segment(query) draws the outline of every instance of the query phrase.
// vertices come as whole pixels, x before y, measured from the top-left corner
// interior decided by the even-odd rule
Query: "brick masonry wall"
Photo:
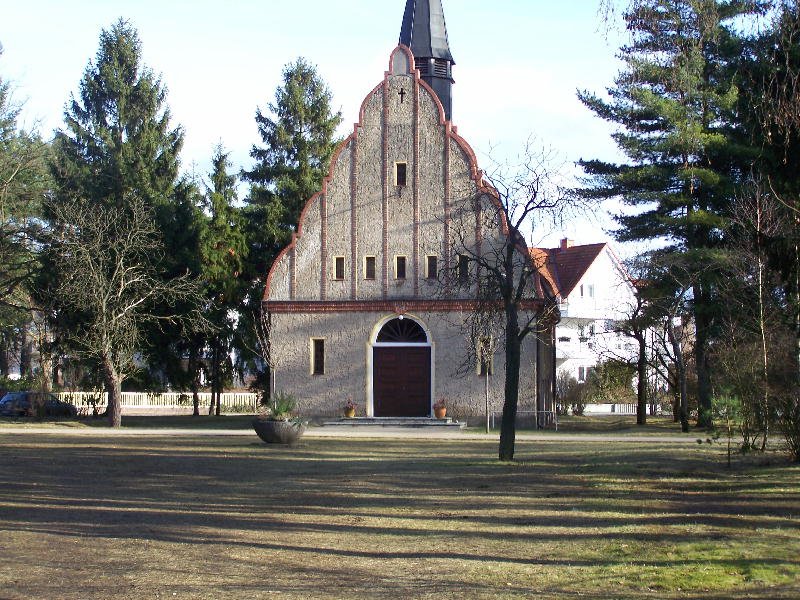
[[[274,314],[273,320],[276,390],[290,393],[298,397],[299,408],[304,417],[341,415],[343,404],[350,398],[359,405],[359,415],[365,415],[371,408],[368,381],[370,377],[372,343],[383,321],[396,316],[392,313],[326,313]],[[484,381],[474,370],[463,376],[456,375],[456,371],[466,356],[468,341],[457,325],[465,316],[458,312],[426,313],[407,315],[426,327],[432,340],[434,400],[444,396],[448,401],[449,413],[457,417],[484,415]],[[535,359],[535,345],[533,337],[529,336],[524,345],[519,410],[535,410],[533,367]],[[493,411],[501,411],[504,385],[504,357],[501,350],[494,357],[495,374],[490,379],[490,406]],[[314,337],[325,339],[325,375],[311,375],[311,341]]]
[[[441,270],[446,268],[462,237],[475,243],[480,236],[500,235],[500,231],[476,232],[474,217],[453,216],[466,199],[474,198],[481,180],[472,151],[444,119],[440,103],[415,74],[403,71],[404,60],[396,60],[394,71],[365,98],[358,125],[333,158],[331,172],[322,189],[305,207],[298,232],[290,247],[279,257],[268,278],[265,303],[286,301],[379,302],[434,298],[441,295],[440,284],[424,280],[426,256],[437,256]],[[370,404],[371,354],[370,340],[374,338],[378,324],[394,314],[376,307],[359,312],[274,313],[272,341],[276,365],[276,389],[296,394],[303,412],[311,416],[337,415],[348,397],[360,404],[362,415]],[[468,342],[459,325],[464,316],[457,312],[419,312],[418,319],[430,330],[433,346],[433,398],[448,397],[452,414],[481,415],[484,409],[484,381],[473,372],[464,377],[454,376],[467,353],[464,345]],[[531,338],[524,347],[520,410],[534,410],[535,339]],[[325,338],[326,374],[311,376],[311,338]],[[492,410],[500,410],[503,391],[503,358],[498,354],[491,383]],[[407,186],[395,186],[395,163],[407,163]],[[364,258],[376,257],[375,280],[364,279]],[[406,279],[395,278],[395,257],[406,256]],[[344,257],[344,280],[335,280],[335,257]],[[492,239],[485,239],[482,248],[490,248]]]

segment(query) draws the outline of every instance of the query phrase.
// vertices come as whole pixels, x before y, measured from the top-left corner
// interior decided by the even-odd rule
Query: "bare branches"
[[[67,333],[82,355],[100,360],[112,359],[119,375],[125,376],[133,366],[134,353],[140,348],[142,328],[147,324],[162,321],[203,323],[204,319],[197,308],[187,314],[178,315],[166,309],[180,302],[190,302],[199,296],[199,284],[186,275],[171,279],[164,279],[159,270],[163,254],[163,243],[151,215],[141,199],[132,197],[124,210],[112,210],[100,205],[91,205],[83,200],[51,205],[55,227],[53,232],[52,259],[59,274],[54,286],[55,294],[54,302],[75,317],[76,321]]]

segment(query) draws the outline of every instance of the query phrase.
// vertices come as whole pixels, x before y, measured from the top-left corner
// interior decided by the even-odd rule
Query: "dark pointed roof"
[[[399,43],[408,46],[411,50],[415,57],[443,59],[455,64],[450,51],[443,9],[441,0],[407,0],[400,37]]]

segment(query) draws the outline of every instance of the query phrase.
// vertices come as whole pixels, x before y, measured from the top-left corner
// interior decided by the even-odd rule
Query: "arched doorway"
[[[374,417],[428,417],[431,411],[432,347],[429,337],[424,328],[415,320],[401,315],[385,322],[378,332],[372,344],[372,371],[373,413]]]

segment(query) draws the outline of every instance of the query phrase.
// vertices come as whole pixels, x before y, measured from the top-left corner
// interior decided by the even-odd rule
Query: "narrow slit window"
[[[375,280],[376,276],[376,257],[372,256],[365,257],[364,270],[364,279],[369,280]]]
[[[406,278],[406,256],[396,256],[396,270],[395,268],[396,275],[396,279],[401,280]]]
[[[465,255],[458,255],[458,279],[460,284],[467,284],[469,281],[469,257]]]
[[[325,372],[325,346],[324,339],[312,339],[312,375],[323,375]]]
[[[438,258],[435,256],[426,256],[426,279],[438,279]]]
[[[343,256],[335,257],[334,276],[334,280],[343,280],[345,277],[345,259]]]
[[[395,184],[398,186],[407,186],[407,163],[403,162],[395,163]]]

